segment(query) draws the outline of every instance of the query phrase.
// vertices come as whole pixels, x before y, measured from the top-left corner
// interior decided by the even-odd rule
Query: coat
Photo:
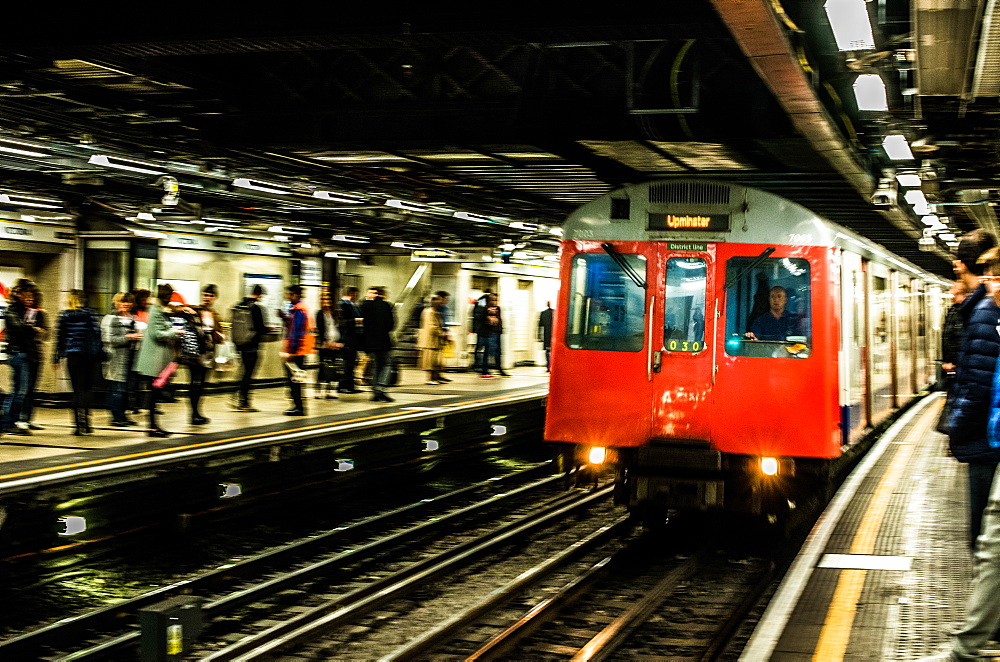
[[[57,319],[56,347],[53,359],[54,364],[60,359],[73,355],[96,357],[100,355],[102,350],[100,325],[94,312],[89,308],[62,310]]]
[[[426,349],[435,350],[440,349],[446,336],[441,313],[435,308],[429,306],[424,308],[421,314],[416,345],[417,349]]]
[[[28,311],[23,303],[18,298],[12,298],[4,314],[5,324],[5,339],[7,343],[7,353],[12,355],[22,353],[26,355],[26,360],[31,363],[38,363],[41,359],[41,341],[45,338],[48,327],[45,311],[40,309],[36,309],[34,323],[29,323],[26,319]]]
[[[140,344],[135,366],[135,371],[144,376],[157,377],[163,370],[175,357],[178,336],[166,311],[160,305],[149,305],[149,314],[147,326]]]
[[[360,310],[355,302],[342,298],[339,302],[339,329],[342,343],[348,348],[357,349],[362,346],[363,336],[363,328],[356,322],[356,318],[361,316]]]
[[[108,314],[103,317],[101,323],[101,335],[108,358],[104,365],[104,377],[110,381],[127,382],[133,360],[137,342],[126,338],[126,335],[136,331],[136,319],[131,316],[125,317],[115,314]]]
[[[966,333],[958,359],[956,375],[949,397],[951,409],[948,419],[949,443],[952,454],[959,462],[1000,462],[1000,449],[991,448],[987,439],[988,424],[991,416],[992,390],[997,359],[1000,354],[1000,334],[997,329],[1000,319],[1000,308],[986,292],[984,285],[980,285],[961,305],[960,313],[965,321]]]
[[[309,315],[303,302],[300,301],[291,306],[284,319],[284,338],[281,351],[291,355],[307,355],[313,353],[315,345],[315,338]]]
[[[360,308],[364,322],[363,348],[367,352],[387,351],[394,348],[390,334],[395,326],[395,319],[393,307],[382,298],[378,297],[361,303]]]

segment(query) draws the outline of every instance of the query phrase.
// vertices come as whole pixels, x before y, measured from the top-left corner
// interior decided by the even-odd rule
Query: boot
[[[86,434],[93,434],[93,428],[91,427],[90,410],[88,407],[83,410],[83,420]]]

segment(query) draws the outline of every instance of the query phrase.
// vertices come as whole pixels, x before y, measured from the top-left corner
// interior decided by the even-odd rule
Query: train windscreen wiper
[[[644,278],[638,274],[635,270],[626,260],[622,254],[618,252],[612,244],[608,243],[602,243],[601,247],[633,282],[638,286],[644,289],[648,288]]]
[[[736,274],[727,278],[723,289],[727,289],[740,280],[758,266],[776,250],[773,246],[766,249],[749,264]]]

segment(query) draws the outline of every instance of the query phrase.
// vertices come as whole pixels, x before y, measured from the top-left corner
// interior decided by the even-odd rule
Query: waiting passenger
[[[27,279],[20,279],[12,290],[10,300],[4,315],[8,358],[7,363],[11,370],[12,387],[4,400],[3,416],[0,420],[0,431],[29,435],[32,429],[42,429],[31,422],[35,387],[40,370],[41,344],[49,333],[45,311],[40,308],[40,292],[33,282]]]
[[[247,297],[232,310],[231,329],[232,340],[240,356],[242,372],[238,386],[235,407],[238,411],[249,412],[258,412],[250,403],[250,386],[253,373],[259,361],[259,346],[263,337],[272,330],[264,324],[263,311],[258,302],[264,294],[264,288],[259,284],[255,284]]]
[[[793,329],[793,321],[786,310],[788,296],[784,287],[774,286],[769,289],[769,311],[759,316],[752,322],[750,330],[744,336],[750,340],[784,341],[790,335]]]
[[[112,425],[120,428],[137,424],[127,416],[127,390],[138,342],[142,339],[142,334],[138,327],[138,321],[132,311],[134,296],[128,292],[119,292],[112,299],[115,312],[104,316],[101,322],[101,335],[107,357],[104,367],[104,376],[110,385],[107,405],[112,417]]]
[[[339,307],[334,308],[328,294],[324,294],[321,303],[321,310],[316,314],[315,323],[319,364],[317,371],[315,386],[315,397],[319,399],[324,397],[324,389],[326,399],[336,399],[339,376],[336,374],[335,361],[342,347],[338,316]]]
[[[210,420],[202,415],[200,404],[209,369],[214,367],[216,349],[223,341],[220,317],[213,307],[218,295],[216,284],[208,284],[201,291],[201,305],[196,307],[184,307],[179,310],[192,312],[199,342],[197,356],[185,356],[183,362],[187,366],[189,378],[190,424],[195,425],[207,424]]]
[[[344,289],[339,305],[340,334],[342,346],[340,351],[343,361],[343,371],[337,389],[339,393],[359,393],[355,380],[355,372],[359,350],[363,348],[363,319],[359,308],[356,302],[359,292],[357,287],[350,286]]]
[[[302,287],[297,285],[286,287],[286,300],[289,305],[287,312],[283,310],[278,311],[284,322],[284,336],[282,348],[279,355],[284,363],[287,384],[292,407],[285,411],[285,415],[294,416],[306,416],[305,406],[302,394],[302,388],[305,356],[312,353],[314,340],[308,313],[302,298]]]
[[[974,275],[981,281],[961,305],[960,313],[965,323],[965,339],[958,359],[956,376],[952,391],[951,408],[948,423],[950,450],[955,459],[968,465],[969,513],[969,543],[972,548],[980,532],[983,511],[987,504],[995,470],[1000,459],[1000,449],[992,449],[987,442],[987,427],[990,411],[990,393],[1000,349],[1000,335],[996,332],[1000,319],[1000,309],[991,295],[1000,287],[1000,268],[997,249],[991,248],[977,260],[970,256],[982,246],[996,244],[989,233],[977,230],[964,236],[960,241],[955,266],[956,273]]]
[[[175,360],[176,350],[180,338],[186,331],[181,327],[175,327],[166,310],[173,294],[173,288],[169,283],[163,283],[158,286],[157,293],[158,304],[149,306],[148,324],[141,341],[136,362],[136,371],[151,381],[147,406],[149,413],[149,428],[146,435],[153,437],[168,437],[171,433],[159,427],[156,420],[157,408],[163,388],[169,380],[172,373],[170,365]],[[176,363],[171,367],[176,368]]]
[[[90,423],[90,405],[97,367],[105,358],[101,338],[100,326],[95,312],[87,306],[87,297],[85,291],[74,289],[69,292],[67,300],[67,308],[59,314],[57,322],[56,347],[53,363],[56,370],[60,367],[60,360],[65,359],[72,390],[72,403],[74,427],[74,435],[92,434],[93,430]]]
[[[502,311],[498,303],[498,297],[494,294],[489,294],[482,321],[476,335],[483,340],[484,348],[481,367],[481,378],[490,378],[489,369],[492,365],[497,371],[500,376],[509,377],[510,375],[503,370],[501,338],[503,332]]]
[[[416,346],[420,352],[419,359],[419,368],[428,372],[427,385],[438,385],[448,380],[442,378],[441,351],[448,337],[444,324],[443,317],[440,311],[443,301],[439,295],[433,295],[428,306],[424,308],[421,314]]]
[[[393,357],[392,353],[393,343],[390,335],[395,326],[395,318],[392,306],[385,299],[385,287],[373,286],[368,288],[365,301],[360,305],[364,329],[364,347],[373,364],[371,384],[373,393],[371,400],[377,402],[393,402],[392,398],[385,391],[390,384]]]

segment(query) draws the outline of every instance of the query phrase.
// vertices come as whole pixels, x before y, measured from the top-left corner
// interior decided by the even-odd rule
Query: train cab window
[[[574,257],[570,281],[566,344],[571,349],[634,352],[641,351],[644,345],[645,315],[645,290],[632,281],[619,265],[607,254],[580,253]],[[635,254],[619,254],[632,269],[644,279],[646,272],[646,257]]]
[[[689,352],[695,353],[704,349],[706,281],[707,268],[705,260],[697,258],[677,257],[667,259],[666,275],[664,325],[664,346],[668,351]]]
[[[749,256],[729,258],[726,267],[726,298],[725,321],[726,336],[725,351],[730,356],[785,358],[808,358],[811,352],[810,270],[808,260],[791,258],[767,258]]]

